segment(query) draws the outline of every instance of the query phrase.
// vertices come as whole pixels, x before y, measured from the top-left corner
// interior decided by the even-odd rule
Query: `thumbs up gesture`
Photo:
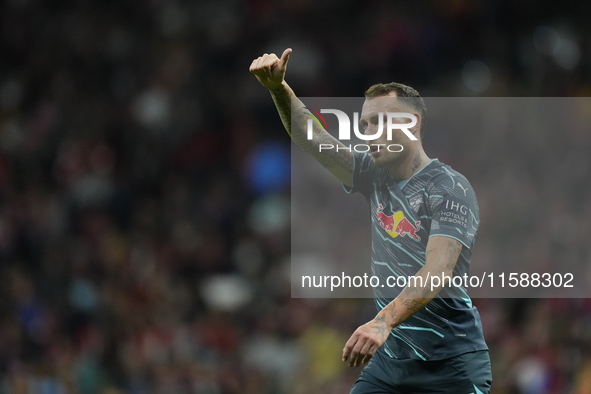
[[[293,49],[287,48],[279,59],[274,53],[262,55],[264,56],[259,57],[252,62],[249,71],[254,74],[260,83],[268,89],[273,90],[279,88],[282,84],[284,80],[288,59]]]

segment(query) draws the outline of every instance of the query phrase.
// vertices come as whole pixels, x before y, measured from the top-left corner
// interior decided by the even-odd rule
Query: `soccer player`
[[[426,107],[418,92],[412,88],[398,83],[379,84],[368,88],[359,121],[367,136],[374,135],[386,118],[377,116],[381,112],[406,112],[416,116],[417,124],[408,130],[417,140],[412,140],[402,130],[394,129],[390,141],[384,131],[379,139],[367,141],[372,150],[364,154],[349,150],[314,121],[313,139],[307,139],[307,111],[283,78],[291,51],[288,47],[279,59],[275,54],[265,54],[252,62],[250,70],[270,92],[285,127],[293,140],[341,181],[346,191],[363,193],[369,203],[372,227],[372,271],[384,284],[387,277],[420,276],[424,281],[415,280],[398,289],[395,298],[380,286],[373,288],[378,313],[374,319],[358,328],[351,336],[343,350],[342,359],[352,367],[368,363],[351,390],[351,394],[412,393],[432,393],[476,394],[489,393],[492,380],[488,350],[483,336],[480,315],[462,286],[441,285],[432,289],[428,277],[463,276],[469,272],[470,259],[479,222],[479,213],[475,193],[466,178],[449,166],[427,156],[421,144],[426,117]],[[397,153],[383,148],[390,144],[399,144],[404,148]],[[320,144],[339,145],[342,149],[319,150]]]

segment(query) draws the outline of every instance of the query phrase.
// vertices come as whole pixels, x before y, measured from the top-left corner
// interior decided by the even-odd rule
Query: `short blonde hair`
[[[417,90],[409,86],[400,83],[392,82],[385,84],[374,84],[365,91],[365,97],[369,98],[385,96],[392,92],[396,93],[397,97],[403,98],[403,101],[411,107],[418,111],[421,118],[420,134],[421,140],[423,139],[424,131],[427,119],[426,120],[427,109],[423,99]]]

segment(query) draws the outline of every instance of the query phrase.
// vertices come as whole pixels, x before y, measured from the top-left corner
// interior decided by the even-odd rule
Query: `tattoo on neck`
[[[421,167],[422,163],[422,160],[419,152],[417,152],[413,160],[412,169],[412,173],[414,174],[417,170],[417,169]]]

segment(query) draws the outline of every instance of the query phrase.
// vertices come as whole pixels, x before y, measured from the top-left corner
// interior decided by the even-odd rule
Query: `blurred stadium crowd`
[[[290,298],[290,180],[289,143],[269,96],[248,71],[251,60],[265,52],[294,48],[287,80],[300,96],[359,96],[371,83],[395,80],[411,84],[426,96],[588,96],[591,89],[590,3],[564,0],[558,10],[553,2],[438,0],[426,2],[270,0],[148,0],[5,0],[0,7],[0,394],[154,394],[159,393],[226,394],[347,393],[359,371],[347,369],[340,361],[341,350],[351,332],[376,314],[371,300],[307,300]],[[543,263],[549,259],[590,264],[591,255],[586,235],[591,234],[590,173],[591,132],[588,127],[579,132],[523,137],[532,149],[508,152],[504,176],[487,166],[490,156],[506,145],[503,138],[458,137],[454,143],[431,137],[438,157],[469,177],[480,198],[482,223],[473,264],[502,258]],[[476,298],[493,361],[493,394],[591,393],[591,301],[583,299],[502,300]],[[561,187],[543,188],[546,178],[551,178]],[[504,198],[519,203],[496,206]]]

